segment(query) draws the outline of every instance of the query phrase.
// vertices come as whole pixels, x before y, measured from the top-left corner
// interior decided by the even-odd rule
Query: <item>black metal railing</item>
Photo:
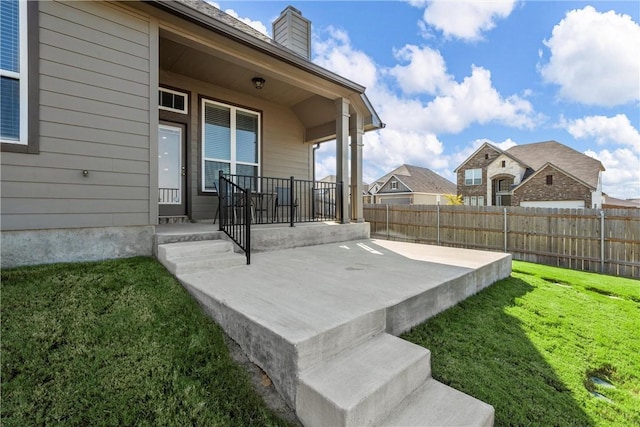
[[[250,230],[252,215],[250,191],[243,188],[225,176],[220,171],[219,178],[218,192],[219,202],[219,230],[224,232],[246,253],[247,264],[250,264],[251,241]]]
[[[256,224],[277,223],[287,223],[293,227],[294,223],[342,220],[344,213],[341,202],[342,198],[343,184],[296,179],[294,177],[286,178],[258,177],[254,176],[225,174],[224,178],[248,192],[249,200],[250,215],[252,222]]]

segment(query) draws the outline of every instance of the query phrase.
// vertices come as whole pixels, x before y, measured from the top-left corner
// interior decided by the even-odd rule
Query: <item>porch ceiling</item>
[[[281,77],[282,73],[266,67],[254,66],[240,63],[233,58],[226,58],[223,53],[219,53],[200,45],[195,45],[192,41],[175,34],[161,31],[159,55],[160,69],[219,86],[291,108],[303,125],[314,134],[314,139],[318,139],[318,134],[322,134],[320,139],[328,139],[335,135],[335,108],[333,100],[293,84]],[[253,77],[263,77],[267,82],[261,91],[254,88],[252,82]]]

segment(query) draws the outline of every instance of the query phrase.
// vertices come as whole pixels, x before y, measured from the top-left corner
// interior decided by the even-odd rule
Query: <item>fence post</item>
[[[600,272],[604,274],[605,253],[605,249],[604,245],[605,241],[604,231],[605,215],[604,210],[601,209],[600,212]]]
[[[507,226],[507,207],[503,208],[504,214],[504,251],[506,254],[507,250],[507,245],[508,239],[507,235],[508,231]]]
[[[437,245],[440,245],[440,206],[438,203],[437,208]]]
[[[385,204],[386,208],[386,225],[387,241],[389,238],[389,205],[387,204]]]

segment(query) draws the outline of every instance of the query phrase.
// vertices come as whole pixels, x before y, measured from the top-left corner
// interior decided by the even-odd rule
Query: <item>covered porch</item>
[[[227,176],[248,176],[258,180],[287,180],[314,181],[315,148],[327,141],[336,141],[336,180],[351,191],[332,191],[333,217],[341,223],[363,222],[362,200],[362,139],[364,132],[384,127],[368,100],[363,87],[312,63],[309,51],[307,57],[236,21],[204,3],[196,10],[182,2],[162,2],[155,5],[167,12],[158,14],[158,85],[159,89],[157,182],[158,196],[155,217],[182,217],[191,221],[212,220],[220,213],[218,188],[220,171]],[[254,218],[281,219],[286,212],[282,207],[285,194],[279,194],[279,208],[275,208],[276,188],[264,192],[256,186],[250,191],[265,194],[262,200],[254,196]],[[287,214],[299,218],[319,217],[312,202],[317,195],[309,195],[310,206],[303,205],[303,197],[299,196],[300,208]],[[299,11],[289,7],[281,13],[288,18],[304,20]],[[344,207],[343,211],[335,211],[337,207]]]

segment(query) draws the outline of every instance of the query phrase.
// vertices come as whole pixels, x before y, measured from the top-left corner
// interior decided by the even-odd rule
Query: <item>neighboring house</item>
[[[457,194],[462,196],[466,205],[512,206],[567,208],[602,208],[602,173],[604,169],[601,162],[555,141],[542,142],[515,146],[504,151],[488,143],[482,145],[454,171],[457,175]]]
[[[362,133],[384,127],[365,95],[365,88],[310,62],[310,22],[291,6],[274,22],[275,41],[201,0],[99,2],[1,1],[2,22],[1,213],[3,265],[104,258],[151,254],[154,227],[162,217],[182,216],[188,220],[213,220],[216,211],[218,170],[232,174],[313,180],[314,144],[336,139],[338,181],[346,181],[349,168],[352,175],[348,185],[362,187]],[[351,214],[341,220],[363,221],[361,197],[353,197]],[[346,207],[348,194],[342,196]]]
[[[427,168],[409,165],[405,164],[392,171],[379,179],[375,183],[370,186],[369,191],[371,197],[365,196],[370,203],[385,204],[416,204],[429,205],[446,204],[447,202],[443,195],[456,193],[456,187],[453,183]]]
[[[603,208],[618,209],[640,209],[640,200],[636,199],[629,199],[625,200],[616,198],[603,194],[603,201],[602,206]]]

